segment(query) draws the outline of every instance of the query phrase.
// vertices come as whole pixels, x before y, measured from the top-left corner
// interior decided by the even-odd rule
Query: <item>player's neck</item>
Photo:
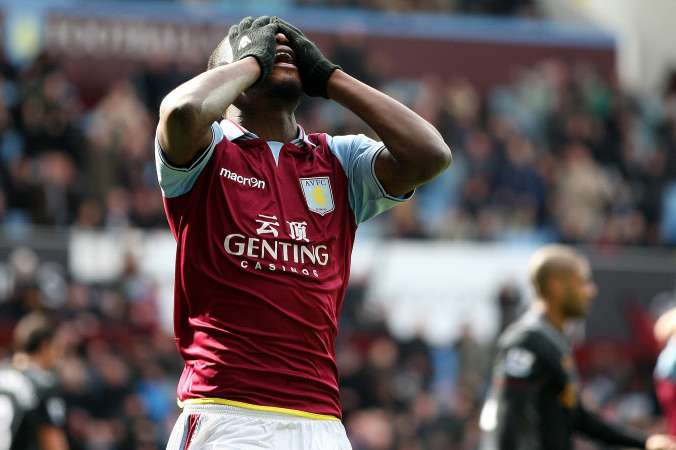
[[[245,128],[255,134],[262,139],[269,141],[288,142],[296,138],[298,133],[298,127],[294,113],[287,110],[268,108],[270,109],[248,112],[242,111],[239,117],[239,123]]]
[[[566,316],[559,310],[553,307],[545,300],[540,299],[536,302],[535,307],[538,311],[542,313],[547,320],[557,329],[560,331],[564,330],[566,320]]]
[[[47,364],[41,358],[34,356],[30,356],[24,353],[18,352],[13,356],[12,361],[12,365],[16,368],[20,370],[26,370],[32,368],[37,368],[43,370],[47,370]]]

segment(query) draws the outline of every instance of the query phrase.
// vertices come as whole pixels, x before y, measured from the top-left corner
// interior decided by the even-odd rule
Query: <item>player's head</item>
[[[37,313],[31,313],[20,320],[16,326],[14,332],[14,346],[17,354],[23,354],[36,361],[45,368],[49,368],[56,364],[59,357],[59,353],[57,343],[55,337],[57,329],[56,325],[44,315]]]
[[[549,245],[538,250],[532,257],[530,263],[530,279],[537,296],[544,301],[551,307],[556,308],[567,318],[584,317],[588,312],[592,299],[596,294],[596,287],[591,278],[591,272],[589,264],[586,258],[571,248],[563,245]]]
[[[266,80],[250,88],[238,97],[227,113],[229,117],[237,114],[237,109],[244,111],[248,109],[255,110],[258,105],[264,105],[272,101],[282,102],[296,107],[302,94],[302,85],[298,71],[294,63],[280,61],[284,56],[277,54],[273,68]],[[212,53],[208,61],[207,71],[221,65],[231,63],[233,58],[233,52],[227,35],[218,45]],[[276,34],[277,52],[283,51],[295,58],[295,54],[284,34],[280,32]]]
[[[659,317],[654,326],[654,333],[657,340],[660,344],[664,344],[676,334],[676,307],[673,307],[665,312]]]

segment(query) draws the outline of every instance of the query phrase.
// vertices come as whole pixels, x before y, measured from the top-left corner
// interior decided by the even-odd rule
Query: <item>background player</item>
[[[668,429],[671,434],[676,434],[676,339],[675,335],[676,331],[676,308],[672,308],[660,316],[655,325],[654,330],[656,339],[663,347],[658,358],[654,373],[655,379],[655,390],[663,412],[666,418]]]
[[[209,60],[209,70],[176,88],[162,102],[157,133],[157,167],[169,224],[177,240],[175,300],[175,330],[185,367],[177,392],[185,408],[170,437],[169,448],[203,448],[350,449],[342,424],[334,350],[338,316],[348,280],[351,252],[356,225],[408,198],[414,189],[448,167],[452,154],[435,128],[404,105],[351,77],[329,61],[301,31],[274,17],[246,18],[232,28]],[[382,143],[362,136],[308,135],[296,122],[294,114],[302,93],[333,99],[355,113],[380,136]]]
[[[530,276],[537,298],[528,312],[517,322],[508,328],[499,339],[492,391],[481,414],[481,426],[484,431],[483,450],[571,450],[574,431],[608,445],[652,449],[676,449],[676,442],[666,435],[647,436],[608,423],[581,404],[578,388],[578,376],[570,345],[563,333],[564,326],[568,320],[585,317],[589,310],[591,300],[596,295],[596,288],[592,280],[588,261],[572,249],[564,246],[552,245],[539,250],[531,259]]]
[[[62,428],[65,424],[65,403],[59,395],[56,378],[51,372],[61,355],[61,347],[55,336],[57,327],[45,317],[36,312],[23,318],[17,325],[14,332],[15,352],[11,363],[0,367],[0,450],[64,450],[68,448],[66,437]]]

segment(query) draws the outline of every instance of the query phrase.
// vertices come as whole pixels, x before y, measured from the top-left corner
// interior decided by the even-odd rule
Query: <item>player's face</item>
[[[261,84],[250,89],[247,93],[248,101],[255,101],[255,98],[261,96],[269,96],[290,101],[298,101],[302,93],[302,86],[298,70],[295,63],[296,59],[295,53],[291,48],[288,40],[285,35],[281,33],[277,33],[276,37],[277,45],[275,58],[273,68],[267,79]]]
[[[49,369],[53,369],[59,362],[63,358],[65,350],[63,340],[61,335],[57,332],[53,338],[46,344],[43,355],[44,356],[43,361]]]
[[[596,287],[591,277],[591,272],[587,264],[580,264],[576,270],[569,274],[563,275],[564,279],[562,285],[562,301],[561,305],[564,313],[567,317],[574,318],[579,318],[584,317],[588,314],[592,300],[595,296],[597,291]]]
[[[276,37],[277,45],[273,69],[267,81],[273,85],[291,84],[297,89],[298,96],[302,91],[302,87],[300,78],[296,63],[296,54],[290,46],[290,42],[283,33],[277,33]]]

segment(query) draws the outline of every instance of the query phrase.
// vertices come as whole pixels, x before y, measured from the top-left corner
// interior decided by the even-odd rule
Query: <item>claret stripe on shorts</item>
[[[188,450],[192,439],[198,427],[199,422],[200,418],[200,414],[190,414],[186,417],[183,434],[179,448],[179,450]]]

